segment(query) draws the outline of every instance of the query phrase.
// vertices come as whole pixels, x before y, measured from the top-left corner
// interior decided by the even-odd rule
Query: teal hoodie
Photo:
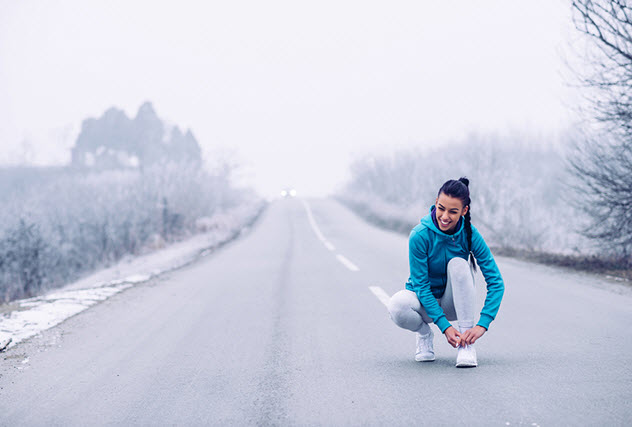
[[[467,233],[464,226],[464,221],[460,221],[460,227],[454,234],[449,235],[439,230],[432,221],[431,213],[422,218],[420,224],[414,227],[409,236],[409,254],[410,276],[405,288],[416,293],[427,314],[439,328],[443,332],[451,325],[436,300],[442,297],[446,287],[447,279],[447,264],[453,257],[460,257],[468,261],[468,254]],[[476,228],[472,224],[472,251],[487,284],[487,296],[477,324],[487,329],[497,314],[504,292],[504,282],[491,252],[483,238]]]

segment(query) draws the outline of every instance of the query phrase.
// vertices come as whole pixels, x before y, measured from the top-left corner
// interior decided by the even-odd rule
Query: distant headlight
[[[288,195],[288,191],[286,190],[282,190],[281,192],[281,196],[283,197],[287,197]]]
[[[289,193],[291,197],[295,197],[297,193],[295,189],[291,189]]]

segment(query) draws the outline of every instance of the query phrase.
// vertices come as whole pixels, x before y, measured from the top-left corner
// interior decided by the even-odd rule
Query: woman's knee
[[[452,282],[456,281],[463,282],[473,283],[473,279],[472,272],[470,265],[468,261],[464,259],[459,257],[455,257],[450,260],[447,267],[450,278]]]
[[[397,312],[407,310],[411,310],[419,311],[421,305],[418,298],[416,294],[410,290],[404,289],[394,294],[390,299],[388,305],[388,309],[390,313]]]
[[[391,318],[397,325],[406,329],[414,329],[418,328],[423,320],[419,312],[421,308],[421,305],[415,293],[408,290],[402,290],[393,295],[390,300],[387,307]]]

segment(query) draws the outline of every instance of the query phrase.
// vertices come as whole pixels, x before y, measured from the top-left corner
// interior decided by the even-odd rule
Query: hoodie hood
[[[440,230],[434,223],[432,217],[432,212],[435,208],[435,205],[432,205],[429,210],[429,214],[425,216],[421,219],[421,224],[441,236],[450,237],[454,237],[459,235],[463,231],[464,227],[464,222],[461,217],[461,219],[459,219],[459,223],[457,225],[458,228],[456,232],[452,234],[448,234]]]

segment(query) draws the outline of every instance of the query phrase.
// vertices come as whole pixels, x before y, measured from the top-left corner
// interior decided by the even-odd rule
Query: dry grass
[[[627,280],[632,282],[632,260],[612,257],[600,257],[593,255],[565,255],[553,253],[537,251],[533,251],[503,247],[493,247],[492,252],[496,255],[506,256],[547,265],[552,265],[564,267],[579,271],[584,271],[594,273],[603,274]]]

